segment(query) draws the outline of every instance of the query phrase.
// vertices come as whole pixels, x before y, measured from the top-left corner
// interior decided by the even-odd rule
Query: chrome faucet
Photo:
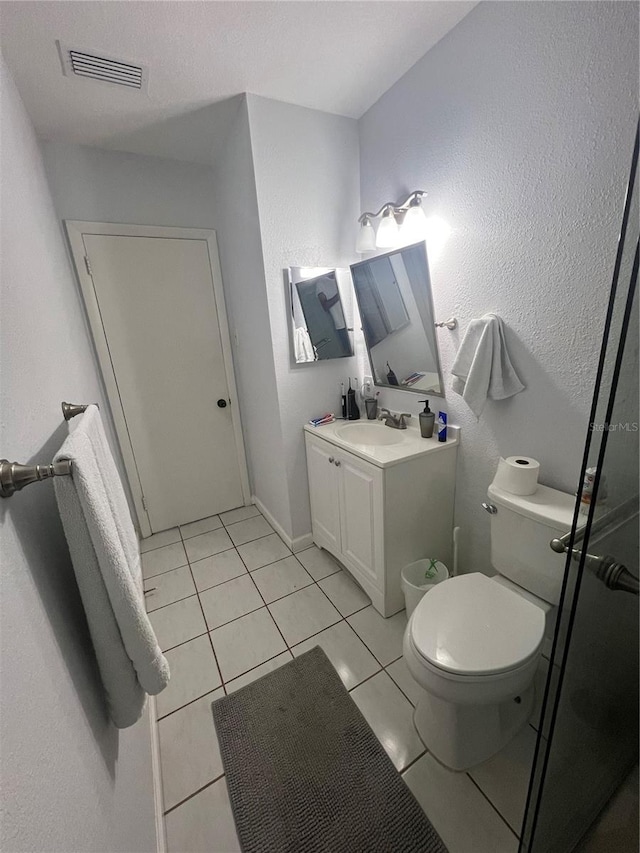
[[[402,413],[397,416],[393,414],[386,408],[382,408],[378,416],[378,420],[384,420],[385,426],[395,429],[405,429],[408,427],[405,419],[411,417],[411,413]]]

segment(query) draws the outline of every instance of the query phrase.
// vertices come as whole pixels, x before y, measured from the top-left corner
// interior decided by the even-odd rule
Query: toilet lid
[[[462,675],[492,674],[514,669],[526,662],[538,649],[544,636],[545,618],[543,610],[511,590],[493,581],[480,572],[456,577],[437,585],[421,600],[413,614],[411,636],[415,650],[430,663],[443,670]]]

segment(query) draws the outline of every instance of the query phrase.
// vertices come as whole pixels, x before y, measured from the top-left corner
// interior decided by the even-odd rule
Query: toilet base
[[[418,734],[430,753],[444,765],[454,770],[466,770],[487,760],[502,749],[526,723],[532,714],[535,691],[531,684],[519,697],[515,697],[498,704],[471,705],[455,704],[424,692],[414,712],[414,723]]]

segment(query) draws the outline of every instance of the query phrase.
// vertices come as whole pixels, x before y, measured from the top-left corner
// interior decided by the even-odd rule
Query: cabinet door
[[[338,480],[339,468],[334,465],[335,451],[331,444],[307,438],[307,462],[309,482],[312,523],[314,541],[338,555],[341,549],[340,536],[340,521]]]
[[[383,564],[383,531],[382,508],[383,472],[354,457],[340,454],[340,476],[341,532],[342,552],[346,560],[352,564],[355,569],[378,586],[382,584]]]

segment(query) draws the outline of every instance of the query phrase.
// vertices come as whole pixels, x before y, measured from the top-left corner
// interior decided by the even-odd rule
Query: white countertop
[[[395,430],[386,426],[380,421],[359,420],[355,421],[338,420],[333,423],[317,427],[307,424],[303,427],[305,431],[329,442],[349,452],[378,467],[387,468],[430,453],[443,452],[458,445],[460,428],[454,425],[448,427],[446,442],[439,442],[436,434],[431,438],[422,438],[417,424],[408,426],[406,430]],[[397,444],[378,446],[353,442],[340,435],[341,430],[354,424],[369,425],[379,429],[388,431],[401,440]]]

